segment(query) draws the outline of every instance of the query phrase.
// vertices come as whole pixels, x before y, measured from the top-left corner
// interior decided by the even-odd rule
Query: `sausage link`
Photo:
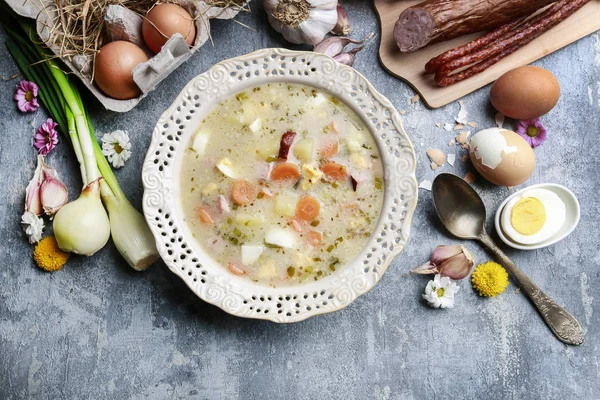
[[[415,51],[429,44],[447,40],[467,34],[477,32],[490,30],[525,16],[530,15],[556,1],[557,0],[427,0],[405,9],[400,15],[394,27],[394,37],[401,52],[410,52]]]
[[[449,50],[431,59],[425,66],[425,71],[428,73],[434,73],[444,64],[449,62],[459,57],[467,55],[476,50],[493,42],[509,33],[524,21],[528,17],[522,17],[515,21],[504,25],[485,35],[461,46]]]
[[[531,23],[523,30],[504,40],[497,40],[488,47],[473,54],[467,55],[442,65],[438,70],[435,77],[435,82],[441,86],[447,86],[463,80],[483,71],[533,40],[571,15],[591,0],[561,0],[552,7],[553,12],[540,17]],[[474,64],[476,64],[467,69],[451,75],[452,71]]]

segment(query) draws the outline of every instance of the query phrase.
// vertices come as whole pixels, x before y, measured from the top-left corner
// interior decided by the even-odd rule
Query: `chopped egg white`
[[[290,229],[286,228],[273,227],[268,230],[265,236],[265,242],[272,245],[285,248],[295,248],[298,239],[296,233]]]
[[[256,118],[249,126],[249,128],[252,132],[256,133],[256,132],[260,131],[262,124],[260,118]]]
[[[251,265],[255,263],[259,258],[262,254],[264,250],[264,246],[254,245],[241,245],[241,253],[242,263],[245,265]]]
[[[191,148],[199,155],[204,155],[204,153],[210,137],[210,133],[206,131],[200,131],[194,136]]]

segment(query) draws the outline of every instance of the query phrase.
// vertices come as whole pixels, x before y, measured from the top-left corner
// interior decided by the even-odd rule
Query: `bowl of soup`
[[[191,81],[157,123],[142,170],[144,214],[155,237],[160,255],[170,270],[183,279],[200,298],[234,315],[280,322],[293,322],[340,309],[375,286],[393,258],[401,252],[408,238],[411,218],[417,201],[414,151],[394,107],[358,72],[321,54],[280,49],[266,49],[221,62]]]

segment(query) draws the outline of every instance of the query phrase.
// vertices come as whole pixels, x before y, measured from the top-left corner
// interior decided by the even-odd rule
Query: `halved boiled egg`
[[[566,214],[566,206],[559,196],[551,191],[546,189],[532,189],[525,191],[508,202],[502,211],[500,220],[502,229],[507,236],[514,241],[523,244],[538,244],[548,239],[558,232],[565,222]]]

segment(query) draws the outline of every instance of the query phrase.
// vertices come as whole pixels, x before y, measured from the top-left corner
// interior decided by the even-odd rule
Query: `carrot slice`
[[[322,145],[320,149],[319,153],[322,158],[330,158],[334,156],[338,153],[338,141],[336,140],[326,140]]]
[[[244,205],[248,204],[253,201],[256,195],[254,187],[246,180],[241,179],[235,181],[232,188],[232,192],[231,196],[234,203],[240,205]]]
[[[348,175],[347,171],[345,166],[334,162],[328,162],[322,165],[321,170],[326,176],[328,178],[332,180],[341,181],[346,180]]]
[[[271,173],[271,180],[292,180],[297,181],[300,177],[300,172],[298,168],[295,164],[289,163],[283,163],[276,165],[273,169]]]
[[[198,217],[200,220],[202,222],[210,225],[214,224],[214,221],[210,214],[205,206],[204,207],[203,205],[198,207],[197,211]]]
[[[320,232],[316,231],[310,231],[306,233],[306,239],[309,244],[314,247],[319,247],[322,243],[322,235]]]
[[[307,221],[311,221],[318,217],[320,210],[320,204],[318,200],[312,196],[308,195],[304,195],[297,203],[296,210],[296,216],[301,219]]]
[[[243,268],[236,264],[230,262],[228,265],[228,268],[231,273],[235,275],[241,276],[246,274],[246,272]]]

